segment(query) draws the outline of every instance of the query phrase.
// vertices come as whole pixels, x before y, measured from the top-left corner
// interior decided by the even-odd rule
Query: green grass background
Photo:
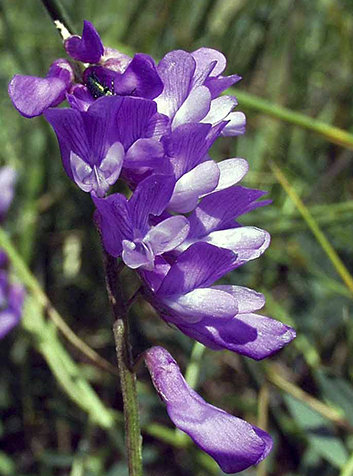
[[[353,282],[349,271],[353,269],[353,87],[353,3],[348,0],[107,0],[65,0],[64,5],[77,33],[81,32],[83,18],[94,22],[105,44],[132,54],[140,50],[159,59],[168,51],[179,48],[191,51],[203,45],[221,50],[228,58],[227,74],[239,73],[243,78],[234,91],[248,119],[247,132],[244,137],[220,139],[212,150],[213,158],[246,157],[251,167],[243,185],[267,190],[274,204],[243,217],[242,223],[260,226],[272,233],[272,245],[265,255],[228,276],[230,282],[263,291],[268,301],[264,313],[296,327],[299,337],[276,357],[257,363],[228,352],[205,350],[180,333],[166,326],[148,305],[139,300],[130,313],[135,356],[150,345],[163,345],[173,354],[190,381],[207,401],[268,430],[275,440],[274,450],[265,463],[242,473],[246,476],[353,476],[353,343],[352,310]],[[16,197],[6,223],[7,236],[0,232],[0,246],[5,246],[14,260],[13,278],[27,285],[28,297],[22,324],[0,343],[0,475],[127,476],[123,440],[122,401],[115,370],[98,368],[87,349],[78,349],[77,337],[115,366],[114,348],[98,239],[92,223],[93,208],[89,197],[73,185],[64,173],[55,136],[43,118],[24,119],[13,108],[7,94],[7,84],[14,73],[44,76],[51,61],[64,56],[60,38],[39,0],[0,1],[1,68],[0,165],[11,164],[19,173]],[[146,476],[219,476],[223,474],[214,462],[179,433],[175,432],[145,370],[139,369],[139,395],[144,442],[144,463]],[[131,273],[124,272],[125,294],[132,294],[139,284]],[[63,318],[74,334],[64,328]]]

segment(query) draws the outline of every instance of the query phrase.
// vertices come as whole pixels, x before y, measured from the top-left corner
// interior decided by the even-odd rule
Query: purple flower
[[[260,256],[267,248],[270,242],[270,237],[269,233],[256,227],[248,226],[242,226],[234,220],[240,216],[261,206],[267,205],[268,201],[257,202],[257,199],[264,195],[263,191],[236,186],[217,191],[204,197],[189,217],[190,225],[190,231],[187,238],[178,249],[182,251],[188,248],[191,244],[202,241],[212,244],[216,246],[234,251],[237,255],[237,267],[246,262]]]
[[[176,427],[188,434],[200,448],[214,458],[224,472],[228,474],[239,472],[262,461],[271,450],[273,445],[271,437],[263,430],[229,414],[224,411],[205,402],[187,383],[182,375],[179,367],[171,355],[163,347],[153,347],[145,352],[145,361],[156,389],[161,398],[166,405],[168,414]]]
[[[238,312],[238,302],[230,293],[210,286],[216,281],[233,269],[237,261],[237,255],[232,251],[216,247],[206,243],[199,242],[192,245],[178,257],[163,276],[157,273],[143,272],[143,276],[147,281],[153,292],[146,290],[147,297],[160,313],[173,323],[193,323],[198,322],[207,317],[211,318],[230,319]]]
[[[17,177],[17,173],[12,167],[8,166],[0,167],[0,188],[1,192],[0,197],[0,222],[3,221],[9,208],[14,196],[14,187]]]
[[[153,272],[143,271],[141,275],[150,287],[145,290],[147,298],[166,322],[174,324],[185,334],[214,350],[226,349],[259,360],[272,355],[294,339],[296,335],[294,329],[268,317],[259,315],[254,312],[262,308],[265,301],[263,295],[245,287],[230,285],[211,285],[222,276],[239,265],[239,258],[234,252],[202,242],[197,242],[184,251],[171,266],[165,261],[158,261]]]
[[[83,76],[83,80],[93,97],[99,97],[105,94],[118,95],[129,95],[137,97],[142,97],[148,99],[153,99],[161,93],[163,89],[163,84],[157,72],[156,66],[153,59],[148,55],[140,53],[134,56],[123,72],[108,68],[106,61],[105,66],[93,66],[86,69]],[[97,88],[97,81],[104,88]]]
[[[74,59],[86,63],[98,63],[104,52],[103,44],[98,33],[94,27],[89,21],[85,20],[82,35],[83,36],[73,35],[65,40],[64,45],[66,52]]]
[[[220,74],[224,71],[226,64],[225,57],[218,51],[207,48],[201,48],[190,54],[181,50],[171,51],[158,63],[157,70],[164,84],[163,92],[155,99],[158,105],[158,111],[170,117],[172,130],[183,124],[199,122],[210,124],[214,126],[224,121],[229,121],[223,130],[223,135],[238,135],[245,132],[245,117],[243,113],[230,111],[237,105],[236,97],[228,96],[216,97],[224,90],[241,79],[236,75],[224,77]]]
[[[8,88],[8,92],[14,106],[22,116],[29,118],[41,115],[47,108],[57,106],[65,99],[65,95],[73,82],[74,75],[72,67],[68,61],[64,59],[57,59],[50,67],[46,78],[30,76],[16,75],[12,78]]]
[[[186,213],[192,211],[198,203],[200,198],[211,193],[228,188],[240,181],[247,172],[248,166],[246,160],[234,158],[225,160],[219,163],[212,160],[206,160],[200,163],[190,170],[181,175],[176,182],[172,197],[168,205],[168,209],[177,212]]]
[[[149,224],[149,215],[158,216],[163,212],[170,199],[174,185],[173,177],[159,174],[155,174],[142,181],[137,187],[129,201],[122,194],[114,194],[104,199],[96,197],[92,197],[97,208],[99,216],[98,220],[106,250],[113,256],[122,256],[123,261],[132,269],[140,268],[153,270],[155,257],[172,250],[181,244],[189,232],[188,220],[183,216],[171,216],[161,221],[155,227]]]
[[[119,177],[123,164],[127,167],[139,167],[149,165],[163,156],[163,146],[153,138],[157,119],[155,102],[139,98],[112,96],[97,99],[85,112],[74,109],[49,109],[45,112],[45,116],[56,132],[60,146],[63,164],[67,174],[83,190],[87,192],[95,192],[99,197],[103,197],[109,188]]]

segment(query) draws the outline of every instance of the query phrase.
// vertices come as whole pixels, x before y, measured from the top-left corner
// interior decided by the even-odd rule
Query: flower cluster
[[[265,192],[238,186],[248,169],[248,163],[242,158],[230,158],[219,163],[209,158],[209,149],[219,136],[236,136],[245,132],[245,114],[233,110],[237,104],[236,97],[220,94],[240,79],[238,75],[222,76],[226,66],[226,57],[213,49],[201,48],[191,53],[180,50],[170,52],[157,64],[147,54],[137,54],[132,58],[104,46],[92,24],[85,20],[82,36],[69,36],[64,43],[67,54],[80,65],[61,58],[51,65],[46,78],[15,75],[9,86],[9,93],[15,107],[25,118],[43,114],[56,132],[65,171],[70,179],[91,196],[96,208],[95,215],[106,251],[137,272],[143,283],[144,295],[164,320],[211,349],[227,349],[258,360],[275,353],[295,337],[295,330],[256,312],[264,306],[264,295],[242,286],[215,284],[224,275],[262,254],[270,244],[268,232],[253,226],[242,226],[237,218],[269,202],[259,200]],[[271,446],[269,437],[262,431],[207,404],[187,386],[171,356],[160,347],[146,353],[146,361],[156,387],[168,407],[168,411],[174,423],[186,432],[228,472],[238,471],[265,458]],[[123,179],[132,192],[129,198],[119,193],[108,193],[118,179]],[[70,107],[57,108],[66,99]]]
[[[17,325],[21,317],[25,292],[23,287],[19,284],[10,282],[9,271],[9,261],[5,252],[0,249],[0,339],[4,337],[13,327]],[[16,174],[15,170],[8,166],[0,167],[0,224],[4,221],[7,212],[13,199],[14,193],[14,187],[16,179]]]

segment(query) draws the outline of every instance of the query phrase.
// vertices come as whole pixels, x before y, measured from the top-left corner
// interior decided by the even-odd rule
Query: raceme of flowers
[[[257,312],[265,302],[262,294],[242,286],[215,284],[223,276],[262,254],[269,247],[270,235],[256,226],[241,226],[238,217],[270,202],[259,200],[265,192],[237,185],[249,170],[245,159],[231,158],[218,163],[209,157],[209,150],[218,136],[236,136],[245,132],[245,115],[232,109],[238,104],[234,96],[219,94],[241,79],[238,75],[223,76],[227,59],[219,52],[209,48],[201,48],[191,53],[180,50],[170,52],[157,64],[149,55],[139,53],[132,58],[111,48],[106,48],[91,23],[85,20],[82,36],[69,36],[64,43],[67,54],[74,60],[58,59],[50,67],[46,78],[16,75],[9,84],[9,94],[16,109],[28,118],[43,114],[57,135],[64,168],[69,178],[91,196],[96,208],[95,219],[100,229],[105,250],[138,273],[143,283],[144,295],[163,319],[187,335],[214,350],[227,349],[258,360],[273,354],[295,338],[295,330]],[[146,361],[157,390],[167,405],[168,413],[175,424],[216,460],[225,472],[235,472],[257,463],[266,456],[272,445],[270,437],[263,431],[208,404],[187,386],[176,363],[167,351],[159,347],[146,352]],[[131,190],[130,198],[110,190],[119,178],[124,180]],[[66,99],[69,107],[57,108]]]
[[[23,286],[17,283],[12,283],[9,274],[9,259],[4,251],[0,248],[0,339],[4,337],[13,327],[17,325],[20,320],[22,314],[22,310],[25,293]],[[13,199],[14,193],[14,188],[16,180],[16,173],[14,169],[8,166],[4,166],[0,168],[0,224],[2,224],[6,216],[8,210]]]

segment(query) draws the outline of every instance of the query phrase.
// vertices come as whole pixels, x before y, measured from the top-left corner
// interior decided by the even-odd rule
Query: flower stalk
[[[121,387],[123,399],[125,427],[125,438],[127,453],[127,459],[129,471],[129,476],[142,476],[142,440],[140,427],[139,412],[136,385],[136,376],[133,370],[133,361],[129,336],[128,307],[123,295],[121,284],[119,278],[119,273],[121,269],[117,264],[116,260],[104,251],[104,260],[106,275],[106,284],[108,295],[112,310],[114,319],[113,328]]]

